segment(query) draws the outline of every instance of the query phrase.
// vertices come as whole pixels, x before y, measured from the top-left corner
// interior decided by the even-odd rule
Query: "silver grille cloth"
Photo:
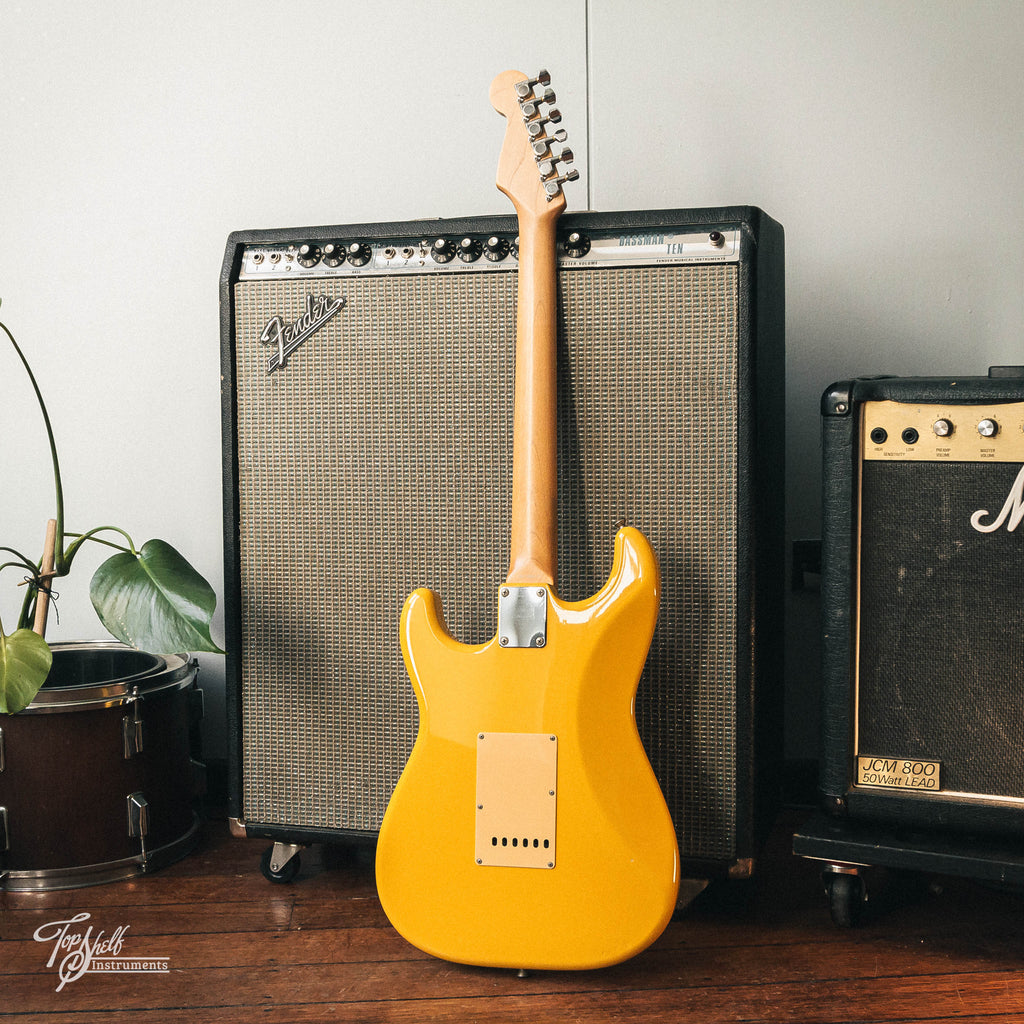
[[[496,626],[496,589],[507,572],[511,473],[516,274],[494,273],[372,277],[330,281],[248,281],[235,284],[242,621],[242,776],[246,820],[294,826],[375,832],[415,737],[418,713],[397,643],[398,618],[406,595],[419,585],[439,591],[450,630],[465,643],[490,639]],[[596,592],[609,573],[615,524],[622,518],[644,530],[659,556],[663,578],[662,612],[635,706],[641,734],[675,820],[683,858],[723,858],[734,852],[736,807],[737,487],[737,268],[721,264],[685,267],[609,268],[560,272],[559,593],[574,601]],[[270,316],[296,320],[316,287],[347,299],[346,307],[291,356],[286,369],[266,374],[267,349],[256,340]]]

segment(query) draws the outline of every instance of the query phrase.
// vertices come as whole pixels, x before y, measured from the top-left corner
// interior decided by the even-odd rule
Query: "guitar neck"
[[[547,86],[551,77],[543,70],[532,80],[517,70],[500,73],[491,84],[490,97],[495,109],[507,119],[506,132],[498,166],[497,187],[511,199],[517,212],[519,228],[519,261],[513,455],[513,484],[510,563],[506,582],[512,585],[555,585],[557,558],[556,340],[557,330],[556,223],[566,205],[561,183],[578,178],[577,171],[558,167],[573,162],[563,129],[546,134],[562,117],[552,105],[554,94]]]
[[[557,566],[557,443],[556,426],[557,351],[557,302],[555,233],[557,218],[546,211],[538,216],[519,208],[519,260],[513,454],[513,480],[510,564],[507,581],[511,585],[554,584]]]

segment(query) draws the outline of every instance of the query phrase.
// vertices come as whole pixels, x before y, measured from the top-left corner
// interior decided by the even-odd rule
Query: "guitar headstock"
[[[559,215],[565,207],[563,184],[579,177],[578,170],[563,165],[571,164],[574,154],[565,144],[567,133],[557,126],[562,118],[554,104],[555,94],[549,87],[550,75],[543,70],[533,79],[518,71],[510,70],[498,75],[491,84],[490,98],[494,108],[508,120],[498,167],[497,185],[513,202],[520,213]]]

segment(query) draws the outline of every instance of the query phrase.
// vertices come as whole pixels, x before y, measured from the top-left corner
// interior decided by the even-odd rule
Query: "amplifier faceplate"
[[[228,676],[237,689],[239,817],[286,831],[375,832],[416,735],[416,705],[397,642],[398,617],[406,595],[420,585],[440,592],[450,630],[465,643],[490,639],[496,627],[497,590],[508,568],[516,282],[514,261],[449,272],[381,271],[372,257],[358,272],[242,272],[255,252],[293,252],[308,233],[292,240],[243,238],[229,260],[226,368],[231,379],[228,431],[237,463],[231,482],[227,569],[237,583]],[[692,249],[618,259],[563,260],[559,275],[559,593],[570,600],[591,595],[609,572],[616,524],[623,518],[649,535],[662,565],[662,611],[636,703],[637,723],[677,826],[683,859],[728,860],[746,852],[751,801],[748,779],[755,652],[752,623],[756,488],[749,466],[756,409],[750,382],[771,370],[779,391],[763,398],[761,411],[781,405],[781,329],[758,352],[750,335],[749,268],[740,257],[741,225],[726,223],[696,230],[678,224],[655,234],[703,239],[707,258],[691,259]],[[310,296],[345,302],[276,369],[267,368],[272,349],[260,340],[270,319],[295,324],[310,311]],[[409,233],[374,237],[373,253],[402,249]],[[775,495],[760,500],[781,502],[781,455]],[[707,239],[721,230],[727,252]]]
[[[438,232],[393,236],[371,245],[361,233],[347,234],[330,241],[293,241],[255,242],[243,247],[238,280],[279,279],[287,277],[350,278],[378,274],[441,274],[499,272],[517,268],[518,238],[512,230],[494,232],[457,232],[454,238]],[[600,232],[595,234],[563,233],[559,254],[559,267],[569,269],[662,264],[739,262],[741,237],[736,227],[709,230],[683,230]]]

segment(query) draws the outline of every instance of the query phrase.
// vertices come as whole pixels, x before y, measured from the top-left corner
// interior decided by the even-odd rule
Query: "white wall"
[[[990,363],[1022,362],[1024,167],[1024,5],[1014,0],[888,0],[881,2],[562,0],[528,12],[506,4],[396,0],[376,4],[114,0],[96,6],[39,0],[0,8],[0,316],[23,342],[46,394],[62,454],[70,530],[115,522],[141,541],[156,535],[175,543],[222,590],[217,281],[226,236],[233,229],[507,212],[492,183],[503,124],[486,101],[489,81],[501,69],[550,67],[582,175],[569,205],[604,210],[753,203],[780,220],[787,230],[789,528],[792,537],[818,536],[818,396],[831,380],[856,373],[982,374]],[[0,544],[37,550],[52,503],[43,435],[16,361],[0,350]],[[102,635],[86,598],[95,553],[62,587],[52,639]],[[203,658],[212,753],[223,752],[223,670],[219,658]],[[0,578],[0,617],[10,630],[19,600],[10,571]],[[813,746],[812,716],[793,715],[790,748]],[[794,708],[815,681],[793,670],[788,685]]]

